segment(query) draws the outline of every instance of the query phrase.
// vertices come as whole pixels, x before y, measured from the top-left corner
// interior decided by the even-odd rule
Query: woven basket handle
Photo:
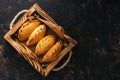
[[[28,11],[29,10],[24,9],[26,10],[22,10],[19,12],[17,14],[13,19],[10,24],[10,27],[8,28],[12,29],[12,28],[14,24],[14,23],[19,16],[24,13]],[[27,16],[26,14],[25,16]]]
[[[68,59],[64,62],[66,63],[63,63],[60,67],[56,68],[55,68],[51,71],[58,71],[65,67],[67,65],[71,58],[72,54],[72,50],[70,50],[69,53]]]

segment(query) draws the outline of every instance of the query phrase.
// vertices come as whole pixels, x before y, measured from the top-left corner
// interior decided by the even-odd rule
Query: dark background
[[[120,27],[120,0],[1,0],[0,3],[0,80],[120,80]],[[8,30],[9,30],[9,26],[10,22],[17,13],[21,10],[25,9],[29,9],[34,3],[38,3],[41,7],[43,9],[52,17],[54,18],[59,25],[63,26],[63,27],[68,34],[78,41],[78,44],[72,49],[73,51],[73,55],[70,62],[69,63],[66,67],[58,72],[52,72],[46,77],[45,78],[40,75],[34,68],[25,61],[12,46],[3,39],[3,37]]]

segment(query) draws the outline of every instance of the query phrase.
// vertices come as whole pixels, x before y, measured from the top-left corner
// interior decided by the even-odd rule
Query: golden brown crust
[[[55,36],[53,35],[48,35],[46,36],[39,41],[37,45],[35,50],[35,54],[38,56],[45,54],[48,50],[48,49],[52,47],[55,42]]]
[[[35,44],[43,38],[46,32],[46,26],[43,24],[42,24],[38,26],[31,34],[28,39],[26,43],[27,46],[31,46],[31,45]]]
[[[57,54],[61,52],[62,48],[62,41],[57,41],[48,51],[43,57],[41,62],[43,63],[52,61],[56,56]]]
[[[40,21],[38,20],[30,20],[32,21],[28,21],[24,23],[21,27],[18,32],[18,39],[21,41],[23,41],[27,39],[30,35],[34,29],[40,25]]]

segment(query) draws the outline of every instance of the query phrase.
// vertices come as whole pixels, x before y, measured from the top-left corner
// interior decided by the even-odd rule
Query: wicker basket
[[[13,24],[15,20],[12,21],[10,25],[10,30],[6,33],[4,37],[6,41],[7,41],[18,51],[20,55],[24,57],[36,70],[44,76],[47,76],[50,72],[51,71],[56,69],[54,69],[55,67],[66,54],[71,53],[70,50],[71,52],[72,47],[74,47],[77,43],[76,41],[66,34],[64,33],[64,29],[60,26],[46,13],[45,12],[45,11],[41,9],[39,5],[36,3],[28,10],[24,10],[25,14],[20,18],[14,26],[13,25]],[[42,22],[48,26],[49,28],[50,29],[57,34],[57,36],[64,40],[66,43],[65,47],[64,48],[59,55],[56,56],[54,61],[51,62],[46,64],[41,64],[40,60],[39,59],[34,53],[31,49],[32,48],[27,47],[24,43],[23,41],[23,43],[19,41],[18,40],[16,36],[16,35],[18,31],[18,30],[25,21],[27,21],[30,16],[34,16],[35,17]],[[61,68],[57,69],[56,70],[56,71],[64,67],[62,66]],[[69,54],[69,60],[70,58],[71,54],[70,56]],[[18,15],[21,14],[20,12]],[[69,61],[68,59],[67,63]],[[16,16],[15,18],[17,18]],[[33,47],[34,49],[34,46]]]

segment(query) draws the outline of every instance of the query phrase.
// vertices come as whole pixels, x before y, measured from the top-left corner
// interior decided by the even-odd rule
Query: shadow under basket
[[[6,41],[7,41],[18,51],[20,55],[26,59],[36,70],[44,76],[47,76],[55,67],[65,56],[66,54],[70,53],[72,48],[77,44],[76,40],[72,39],[69,35],[65,34],[64,31],[63,27],[59,26],[54,20],[55,19],[53,19],[42,9],[40,7],[36,2],[29,10],[26,10],[24,14],[18,20],[13,26],[13,23],[14,21],[11,22],[10,29],[5,35],[4,37]],[[50,31],[50,30],[58,36],[56,37],[62,39],[63,43],[64,41],[64,46],[61,52],[55,57],[53,61],[46,63],[42,63],[40,62],[40,58],[35,55],[34,50],[35,46],[30,47],[26,46],[25,42],[23,42],[19,41],[17,37],[18,31],[22,25],[23,24],[29,19],[31,18],[29,17],[33,17],[37,19],[43,23],[47,26],[48,31]]]

